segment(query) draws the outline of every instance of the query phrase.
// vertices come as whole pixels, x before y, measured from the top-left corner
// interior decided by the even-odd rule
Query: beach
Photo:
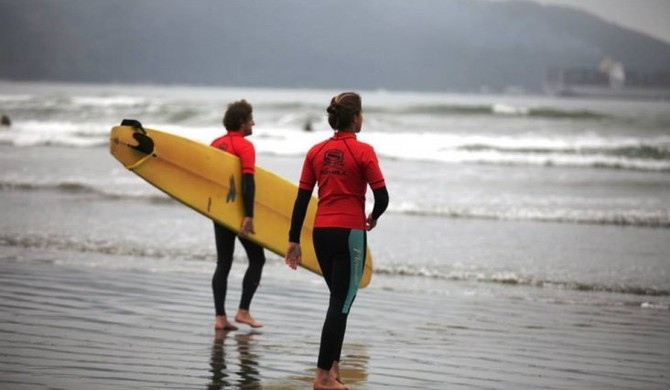
[[[670,389],[670,143],[670,103],[556,99],[544,97],[497,96],[363,91],[365,127],[358,137],[375,146],[390,191],[390,207],[368,237],[374,268],[371,284],[359,292],[349,317],[342,358],[342,378],[355,389]],[[0,389],[311,389],[328,295],[324,281],[305,269],[290,270],[279,255],[270,252],[250,311],[265,327],[224,333],[215,331],[211,280],[216,258],[211,221],[167,196],[126,169],[108,153],[109,131],[124,118],[140,119],[144,125],[205,142],[221,132],[222,107],[233,99],[246,98],[254,104],[256,163],[296,183],[307,147],[331,134],[322,115],[332,91],[101,85],[0,83],[0,101],[13,123],[0,134]],[[235,310],[247,260],[238,244],[229,282],[227,310]],[[302,130],[306,119],[312,120],[312,132]]]
[[[243,326],[236,332],[214,332],[208,274],[203,273],[155,272],[63,265],[45,257],[42,261],[29,263],[4,259],[1,263],[0,384],[3,389],[225,389],[310,389],[326,299],[325,286],[313,279],[300,283],[264,282],[255,300],[253,313],[265,323],[259,330]],[[428,388],[481,389],[664,389],[670,384],[667,369],[670,358],[670,333],[667,310],[644,309],[640,307],[575,305],[570,302],[574,293],[565,293],[564,302],[548,302],[516,296],[460,292],[439,296],[394,293],[371,287],[360,292],[351,315],[343,353],[342,375],[354,389],[424,389]],[[240,276],[231,280],[231,297],[239,297]]]

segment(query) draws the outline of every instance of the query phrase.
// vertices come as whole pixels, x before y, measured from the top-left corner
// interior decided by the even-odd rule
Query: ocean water
[[[670,102],[562,99],[544,96],[503,96],[379,91],[362,91],[365,123],[359,138],[376,148],[392,199],[388,211],[368,237],[376,266],[371,287],[402,293],[441,295],[503,295],[551,303],[573,302],[667,311],[670,305]],[[244,97],[254,105],[254,137],[259,164],[297,182],[305,150],[331,134],[324,113],[331,96],[341,91],[26,83],[1,82],[0,111],[12,118],[12,127],[0,129],[0,244],[3,260],[60,262],[83,266],[129,269],[212,272],[215,252],[211,222],[169,198],[121,166],[108,152],[109,129],[125,118],[139,119],[144,125],[208,143],[224,131],[220,121],[227,103]],[[305,271],[290,272],[277,255],[271,255],[263,278],[320,283],[319,278]],[[243,251],[238,248],[234,274],[244,272]]]

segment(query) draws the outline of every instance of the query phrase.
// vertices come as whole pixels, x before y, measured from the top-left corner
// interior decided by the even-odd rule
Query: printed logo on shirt
[[[341,150],[335,149],[330,149],[326,151],[325,150],[323,162],[325,167],[321,171],[321,175],[337,175],[344,176],[347,174],[343,167],[344,165],[344,154]]]
[[[344,162],[343,163],[344,158],[344,154],[341,150],[335,149],[329,149],[324,154],[324,164],[330,166],[342,166]]]

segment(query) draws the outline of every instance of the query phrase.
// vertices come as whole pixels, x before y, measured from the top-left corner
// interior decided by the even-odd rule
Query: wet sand
[[[312,277],[294,283],[270,278],[262,284],[251,312],[266,325],[257,331],[242,324],[237,332],[214,332],[209,274],[203,273],[133,271],[99,267],[78,267],[46,261],[16,261],[5,257],[0,263],[0,389],[310,389],[326,301],[325,286]],[[670,389],[670,314],[667,308],[653,309],[631,306],[574,304],[570,298],[571,292],[546,294],[539,290],[515,294],[470,293],[471,286],[456,283],[447,293],[432,295],[393,292],[372,287],[361,291],[350,316],[342,365],[343,379],[356,389]],[[240,281],[232,274],[227,308],[234,308],[239,295]]]

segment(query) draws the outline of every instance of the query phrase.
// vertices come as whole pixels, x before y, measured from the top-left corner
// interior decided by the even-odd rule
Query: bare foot
[[[313,384],[313,389],[316,390],[349,390],[351,389],[347,386],[337,381],[333,380],[332,383],[317,383],[316,380]]]
[[[226,316],[216,316],[215,321],[215,329],[219,330],[223,330],[230,331],[238,330],[238,327],[229,322],[228,321]]]
[[[339,368],[339,363],[338,361],[334,361],[330,371],[330,376],[335,379],[338,383],[344,384],[344,383],[341,378]]]
[[[316,376],[313,382],[313,390],[349,390],[350,388],[346,385],[332,376],[330,371],[328,371],[317,368]]]
[[[254,328],[259,328],[263,326],[262,322],[257,321],[250,315],[249,311],[241,309],[239,309],[235,318],[236,323],[237,322],[246,324]]]

